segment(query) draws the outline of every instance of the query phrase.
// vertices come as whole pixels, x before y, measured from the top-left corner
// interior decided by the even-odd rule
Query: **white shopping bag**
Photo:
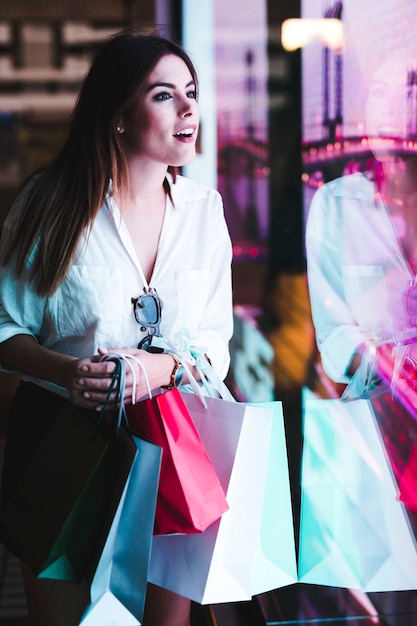
[[[248,600],[255,594],[295,582],[297,577],[295,564],[294,541],[287,458],[280,402],[256,406],[214,398],[207,398],[207,410],[196,395],[184,392],[183,396],[218,474],[230,507],[221,518],[201,534],[154,537],[150,562],[149,581],[203,604]],[[270,502],[271,493],[275,501]]]
[[[362,399],[348,401],[320,399],[310,395],[305,398],[303,455],[299,563],[299,582],[360,589],[367,592],[410,590],[417,588],[417,558],[416,543],[404,505],[398,499],[398,489],[388,458],[384,449],[370,400]]]

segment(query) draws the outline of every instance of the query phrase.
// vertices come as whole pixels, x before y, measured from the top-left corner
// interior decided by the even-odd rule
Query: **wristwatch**
[[[175,362],[175,364],[171,374],[171,380],[168,388],[179,387],[182,383],[184,377],[185,371],[183,366],[177,357],[173,354],[171,354]]]

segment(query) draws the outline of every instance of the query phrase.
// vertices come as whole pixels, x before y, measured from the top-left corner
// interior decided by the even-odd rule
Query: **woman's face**
[[[135,104],[129,113],[123,116],[121,123],[128,157],[174,166],[181,166],[189,163],[195,158],[195,146],[199,124],[199,111],[196,99],[196,86],[189,69],[181,58],[172,53],[161,58],[148,77],[145,85],[138,96]]]
[[[367,133],[371,147],[376,157],[382,160],[389,159],[402,152],[404,143],[407,139],[409,132],[411,100],[407,83],[407,66],[405,62],[397,61],[398,62],[387,63],[380,67],[373,77],[366,105],[366,119]]]

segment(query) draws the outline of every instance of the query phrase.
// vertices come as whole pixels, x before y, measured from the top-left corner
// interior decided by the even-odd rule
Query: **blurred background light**
[[[343,24],[341,20],[336,18],[308,19],[298,19],[294,18],[285,20],[282,24],[281,29],[281,42],[284,49],[288,51],[292,51],[301,48],[314,41],[319,41],[336,52],[341,53],[343,49]]]

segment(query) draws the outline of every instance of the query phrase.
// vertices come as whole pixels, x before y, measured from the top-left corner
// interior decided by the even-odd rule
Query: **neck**
[[[127,210],[133,206],[137,209],[143,207],[148,211],[153,206],[164,205],[166,193],[164,182],[167,172],[166,166],[156,167],[148,167],[144,164],[137,168],[131,161],[129,168],[129,181],[128,188],[118,190],[115,197],[117,204]]]

